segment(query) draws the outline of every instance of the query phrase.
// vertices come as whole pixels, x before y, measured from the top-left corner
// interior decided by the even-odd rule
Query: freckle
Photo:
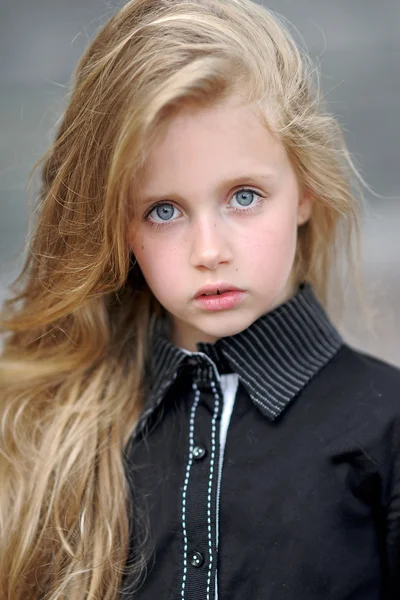
[[[142,244],[141,249],[144,250],[144,245],[143,246]]]

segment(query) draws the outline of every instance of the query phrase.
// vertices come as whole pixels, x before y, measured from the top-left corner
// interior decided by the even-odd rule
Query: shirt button
[[[206,449],[202,445],[198,445],[194,447],[193,452],[193,457],[195,460],[199,460],[203,458],[204,457],[206,453]]]
[[[202,566],[204,563],[204,556],[199,552],[194,552],[191,557],[190,561],[192,566],[197,568]]]

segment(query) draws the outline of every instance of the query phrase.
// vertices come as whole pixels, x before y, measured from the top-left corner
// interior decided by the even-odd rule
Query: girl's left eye
[[[238,197],[237,198],[240,206],[245,208],[249,206],[251,204],[255,197],[260,198],[260,195],[255,192],[254,190],[250,189],[241,189],[234,194],[232,198]],[[259,202],[257,202],[256,206],[258,206]],[[251,208],[255,208],[252,205]]]
[[[144,216],[144,220],[157,227],[164,227],[174,222],[177,219],[172,219],[175,210],[180,212],[178,208],[170,202],[161,202],[155,206]],[[236,199],[236,200],[241,208],[232,207],[233,212],[248,212],[257,208],[262,200],[261,195],[251,189],[243,188],[234,193],[231,199]],[[259,201],[254,202],[255,198]]]

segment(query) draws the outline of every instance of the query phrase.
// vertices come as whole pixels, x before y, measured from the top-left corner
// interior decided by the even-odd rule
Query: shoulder
[[[338,460],[345,457],[357,464],[367,465],[371,473],[377,468],[383,480],[389,482],[391,472],[397,471],[400,481],[400,369],[382,360],[352,348],[344,343],[336,354],[316,376],[310,386],[307,396],[306,409],[313,428],[324,442],[327,451]]]
[[[387,505],[391,503],[390,496],[396,488],[397,499],[400,498],[400,369],[378,358],[352,348],[344,344],[337,354],[332,364],[333,370],[332,374],[341,382],[341,405],[347,415],[346,420],[350,439],[354,441],[359,452],[363,454],[369,465],[369,472],[372,473],[376,467],[385,483],[385,490],[388,494]]]
[[[356,389],[363,390],[368,396],[368,389],[371,396],[380,397],[384,394],[395,397],[400,402],[400,368],[390,364],[385,361],[344,344],[333,359],[331,365],[332,375],[339,378],[339,382],[344,377],[348,386],[355,386]]]
[[[382,360],[352,348],[345,343],[321,372],[317,375],[313,394],[316,404],[318,395],[326,417],[337,426],[337,431],[346,431],[354,440],[358,440],[360,447],[369,447],[372,455],[377,455],[375,445],[380,445],[379,454],[383,453],[383,446],[391,447],[390,453],[395,448],[400,448],[400,369]]]
[[[400,432],[400,369],[382,360],[343,344],[339,350],[316,376],[310,386],[309,393],[313,404],[330,414],[330,418],[355,427],[361,426],[370,430],[371,434],[380,430],[381,433],[396,422]]]

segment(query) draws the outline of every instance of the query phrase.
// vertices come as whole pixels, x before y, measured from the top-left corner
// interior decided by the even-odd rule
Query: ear
[[[298,226],[302,225],[308,221],[311,215],[313,202],[313,196],[309,190],[305,189],[300,192],[297,216],[297,222]]]

